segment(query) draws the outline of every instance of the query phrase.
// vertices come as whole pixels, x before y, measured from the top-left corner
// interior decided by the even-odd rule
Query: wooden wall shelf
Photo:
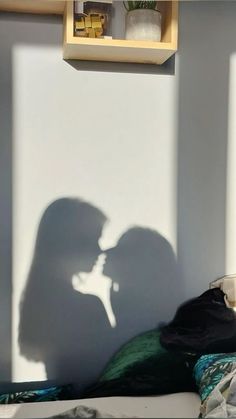
[[[27,13],[42,14],[63,14],[65,7],[65,0],[0,0],[0,11],[15,12]]]
[[[162,64],[177,51],[178,25],[178,1],[160,1],[159,6],[162,16],[162,37],[161,42],[134,41],[119,39],[99,39],[85,38],[74,36],[74,2],[70,0],[0,0],[0,11],[18,12],[44,14],[64,14],[64,30],[63,53],[63,59],[70,59],[119,62],[158,64]]]
[[[162,37],[161,42],[138,41],[111,39],[85,38],[74,36],[74,2],[70,0],[66,2],[64,18],[64,36],[63,55],[64,59],[74,59],[100,61],[123,62],[137,63],[162,64],[177,51],[178,23],[178,1],[160,1],[162,16]]]

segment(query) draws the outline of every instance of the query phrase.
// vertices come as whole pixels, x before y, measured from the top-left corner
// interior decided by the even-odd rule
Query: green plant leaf
[[[128,12],[129,11],[130,11],[138,9],[150,9],[155,10],[157,6],[157,1],[123,1],[124,6]]]

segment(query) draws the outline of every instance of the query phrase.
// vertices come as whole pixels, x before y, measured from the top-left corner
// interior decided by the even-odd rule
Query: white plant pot
[[[161,39],[161,13],[156,10],[148,9],[134,9],[136,10],[129,11],[126,16],[126,25],[125,38],[128,40],[136,40],[155,41],[159,42]]]

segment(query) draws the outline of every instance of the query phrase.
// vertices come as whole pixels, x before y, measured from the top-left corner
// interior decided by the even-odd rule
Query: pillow
[[[141,335],[133,339],[122,347],[115,355],[108,364],[98,382],[87,390],[82,397],[132,396],[151,395],[174,393],[186,391],[196,391],[195,382],[192,375],[193,367],[196,361],[195,355],[184,353],[176,353],[168,351],[160,345],[160,332],[156,330],[152,330]]]
[[[69,385],[65,386],[56,386],[42,389],[26,391],[22,391],[0,395],[0,404],[5,404],[26,403],[37,402],[54,401],[61,400],[70,399],[72,394],[72,387]]]
[[[160,332],[156,330],[152,330],[138,336],[134,338],[123,346],[121,348],[114,356],[105,369],[101,376],[100,381],[106,381],[119,378],[125,375],[129,368],[140,362],[144,361],[154,355],[160,355],[168,352],[161,346],[159,336],[160,338]]]
[[[218,383],[229,373],[236,368],[236,352],[232,353],[226,354],[210,354],[201,356],[197,362],[193,370],[194,377],[197,385],[200,397],[202,402],[204,402]]]

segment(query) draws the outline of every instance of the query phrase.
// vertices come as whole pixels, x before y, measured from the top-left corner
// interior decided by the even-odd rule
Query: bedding
[[[139,335],[129,341],[129,342],[122,346],[120,350],[116,353],[103,372],[101,376],[100,381],[106,381],[116,379],[122,377],[129,369],[135,365],[148,359],[155,355],[160,355],[167,353],[166,349],[163,348],[160,343],[160,332],[157,330],[152,330]]]
[[[224,376],[201,405],[200,410],[200,418],[236,418],[236,370],[233,371]]]
[[[194,368],[193,373],[198,387],[198,391],[202,402],[207,398],[214,389],[219,382],[229,373],[236,369],[236,352],[231,354],[210,354],[202,356],[197,362]]]
[[[98,382],[91,386],[83,393],[82,397],[84,397],[131,396],[160,395],[181,392],[196,391],[196,385],[192,374],[193,368],[198,358],[194,354],[188,353],[175,353],[171,351],[167,351],[160,343],[160,331],[156,330],[152,330],[141,335],[133,339],[122,347],[115,355],[108,364],[101,376]]]
[[[189,352],[201,354],[221,353],[232,352],[236,351],[236,313],[225,305],[225,294],[219,288],[214,288],[207,291],[198,297],[191,300],[185,303],[179,307],[173,320],[167,325],[162,328],[160,339],[161,345],[168,350],[172,350],[180,352]]]
[[[231,417],[232,413],[234,418],[236,416],[236,353],[232,353],[230,354],[211,354],[202,356],[196,364],[193,371],[198,387],[201,400],[201,417]]]
[[[170,395],[150,397],[114,397],[94,399],[47,402],[12,405],[4,405],[0,406],[0,418],[29,419],[49,418],[63,413],[80,405],[90,407],[99,411],[108,413],[116,417],[126,416],[131,418],[135,417],[148,418],[195,418],[199,416],[200,401],[199,396],[195,393],[180,393]]]
[[[200,296],[180,306],[172,322],[158,330],[152,330],[138,336],[127,343],[114,355],[104,370],[98,381],[84,392],[80,400],[55,401],[48,403],[31,403],[19,405],[0,406],[0,418],[45,418],[124,417],[197,417],[200,411],[201,417],[236,417],[236,351],[236,316],[233,310],[226,307],[223,292],[216,288],[205,292]],[[3,395],[3,402],[12,403],[19,402],[21,396],[26,398],[21,401],[42,400],[45,395],[50,400],[56,400],[49,397],[58,397],[52,392],[47,394],[42,392],[38,400],[33,394],[17,395],[13,397]],[[195,392],[199,391],[200,398]],[[220,348],[223,353],[218,353]]]
[[[46,388],[30,390],[20,391],[2,394],[0,394],[0,404],[6,404],[27,403],[34,402],[53,401],[67,399],[71,399],[73,395],[73,390],[72,386],[68,385],[66,386],[55,386]]]
[[[107,413],[97,409],[81,405],[80,405],[61,414],[51,417],[53,419],[81,419],[85,418],[89,419],[98,418],[114,418],[114,417],[111,413]],[[127,416],[120,413],[119,412],[119,417],[122,418],[126,417],[127,419]]]

